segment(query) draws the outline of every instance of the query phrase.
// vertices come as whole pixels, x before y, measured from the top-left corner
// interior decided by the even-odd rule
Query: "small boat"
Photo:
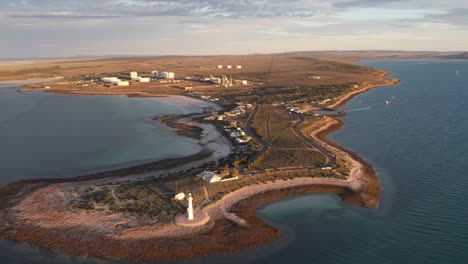
[[[388,101],[386,101],[385,104],[388,105],[391,103]]]

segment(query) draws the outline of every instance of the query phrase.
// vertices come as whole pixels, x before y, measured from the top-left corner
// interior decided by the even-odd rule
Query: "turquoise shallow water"
[[[67,177],[152,161],[168,157],[194,154],[200,150],[196,140],[177,137],[165,126],[150,119],[156,115],[173,114],[180,114],[193,111],[201,111],[200,107],[189,105],[183,108],[169,104],[158,98],[129,98],[122,96],[84,96],[45,94],[37,92],[18,93],[15,88],[2,88],[0,92],[0,185],[19,179],[38,178]]]
[[[124,96],[87,96],[46,94],[38,92],[17,93],[18,87],[0,84],[9,88],[0,88],[0,186],[20,179],[69,177],[154,161],[170,157],[176,157],[194,154],[201,150],[196,140],[178,137],[167,127],[151,119],[155,116],[170,114],[180,114],[204,111],[199,104],[189,103],[182,105],[172,104],[157,98],[128,98]],[[58,256],[33,248],[18,246],[8,241],[0,240],[0,263],[81,263],[82,260],[65,256]]]
[[[240,254],[192,261],[189,263],[317,263],[321,264],[364,263],[435,263],[468,263],[468,225],[468,205],[468,132],[468,62],[458,61],[371,61],[363,64],[388,70],[402,81],[398,86],[376,89],[355,98],[344,109],[351,110],[372,107],[361,111],[351,111],[343,119],[344,127],[330,136],[332,140],[358,153],[376,169],[384,191],[378,209],[367,209],[344,205],[335,195],[310,195],[275,203],[260,210],[259,215],[280,225],[285,231],[285,238],[279,243],[273,243],[263,248]],[[81,259],[58,257],[37,250],[19,247],[7,242],[0,251],[0,259],[7,263],[91,263]],[[387,99],[392,102],[389,106],[384,105]]]

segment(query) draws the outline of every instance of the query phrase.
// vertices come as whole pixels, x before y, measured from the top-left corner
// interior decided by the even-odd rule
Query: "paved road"
[[[305,119],[303,115],[295,113],[294,112],[294,116],[298,119],[298,121],[291,125],[290,128],[293,134],[307,145],[321,153],[321,154],[325,156],[326,160],[326,164],[325,165],[326,167],[331,166],[336,163],[336,160],[335,155],[329,152],[319,144],[309,138],[304,136],[300,132],[297,128],[299,124],[303,123]]]

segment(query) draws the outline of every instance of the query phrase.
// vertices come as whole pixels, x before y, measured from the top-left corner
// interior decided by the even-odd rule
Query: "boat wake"
[[[366,107],[364,108],[355,109],[349,110],[343,110],[346,112],[351,112],[362,111],[371,109],[373,107]]]

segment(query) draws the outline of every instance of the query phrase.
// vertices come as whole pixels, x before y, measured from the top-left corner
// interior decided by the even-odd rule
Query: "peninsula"
[[[256,216],[257,208],[277,200],[312,193],[333,193],[339,195],[344,202],[370,208],[378,206],[380,191],[379,182],[372,168],[356,154],[337,145],[326,138],[328,134],[340,128],[341,122],[336,117],[347,113],[335,111],[356,95],[377,87],[394,85],[399,81],[388,77],[386,71],[335,61],[325,53],[318,56],[308,53],[237,56],[161,57],[146,57],[64,61],[50,61],[42,63],[17,65],[0,69],[0,80],[35,79],[47,79],[40,83],[25,84],[20,92],[40,91],[48,93],[102,95],[125,95],[131,97],[164,97],[169,103],[182,104],[188,100],[196,100],[205,106],[203,113],[194,113],[178,116],[158,116],[153,119],[170,127],[180,136],[195,138],[203,148],[198,154],[181,158],[168,159],[117,170],[71,178],[19,181],[0,188],[0,236],[9,240],[33,245],[57,253],[98,259],[149,262],[190,258],[237,252],[266,244],[281,236],[281,231],[270,226]]]

